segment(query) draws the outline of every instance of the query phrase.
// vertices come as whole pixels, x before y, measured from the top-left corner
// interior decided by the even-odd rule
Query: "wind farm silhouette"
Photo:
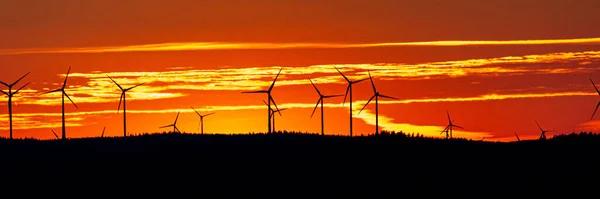
[[[353,120],[353,85],[368,79],[370,81],[373,94],[358,112],[360,114],[369,105],[371,101],[375,100],[375,127],[374,136],[380,135],[379,120],[379,98],[399,100],[398,98],[382,94],[378,91],[370,70],[366,70],[368,77],[357,80],[350,80],[339,68],[334,66],[333,69],[339,73],[347,83],[347,85],[342,106],[345,105],[346,99],[349,99],[350,113],[349,137],[353,137],[352,118]],[[281,112],[288,109],[286,108],[279,109],[272,95],[273,88],[282,72],[283,68],[279,68],[276,75],[267,90],[245,91],[241,93],[267,93],[267,101],[263,100],[263,103],[267,106],[268,112],[267,122],[268,126],[267,130],[267,134],[275,133],[275,114],[282,116]],[[31,73],[29,72],[10,84],[0,81],[0,83],[8,88],[8,91],[0,90],[5,95],[8,97],[8,111],[10,127],[9,139],[13,140],[12,97],[30,84],[30,81],[17,89],[13,90],[14,87]],[[60,92],[62,99],[62,135],[59,139],[67,140],[66,132],[65,117],[65,97],[77,108],[79,108],[66,92],[68,78],[71,70],[71,66],[69,66],[61,87],[57,89],[41,93],[38,95]],[[125,88],[108,75],[105,76],[118,87],[121,92],[117,113],[119,113],[121,108],[121,104],[123,104],[123,137],[127,137],[127,112],[126,100],[127,92],[145,84],[141,83],[130,87]],[[318,88],[314,81],[309,77],[308,79],[314,89],[319,96],[319,98],[311,114],[310,119],[314,116],[317,108],[321,105],[321,136],[325,136],[324,107],[324,99],[338,97],[343,95],[324,95]],[[454,139],[453,132],[454,128],[465,129],[461,126],[456,125],[450,117],[449,110],[447,114],[448,123],[440,133],[441,134],[445,133],[445,139]],[[198,112],[194,107],[190,108],[200,117],[198,129],[200,134],[204,134],[204,118],[215,113],[213,112],[203,115]],[[173,132],[181,133],[180,129],[176,126],[181,111],[179,111],[173,123],[159,128],[173,127]],[[541,134],[538,140],[547,140],[545,133],[550,130],[543,130],[537,121],[535,121],[541,132]],[[600,91],[591,78],[589,79],[597,93],[600,95]],[[593,118],[600,104],[599,102],[591,117]],[[106,126],[105,126],[100,137],[104,137]],[[514,132],[517,141],[521,141],[520,137]],[[52,130],[53,134],[57,137],[56,133]],[[484,136],[482,140],[488,137]]]
[[[271,116],[271,103],[272,101],[276,108],[277,106],[272,97],[271,93],[280,74],[283,69],[284,68],[280,68],[279,72],[277,74],[268,90],[251,91],[247,92],[241,92],[244,93],[267,93],[268,98],[267,100],[268,120],[267,118],[268,125],[268,129],[267,133],[272,133]]]
[[[117,113],[119,112],[121,105],[121,101],[123,105],[123,136],[126,137],[127,137],[127,133],[126,122],[127,121],[126,116],[126,92],[131,90],[135,88],[144,84],[145,83],[141,83],[134,86],[128,88],[124,88],[113,79],[109,76],[107,75],[108,78],[121,90],[121,94],[118,108]]]
[[[202,115],[198,112],[192,107],[191,107],[194,111],[199,117],[200,119],[200,123],[198,128],[201,129],[201,134],[204,134],[204,124],[203,126],[204,121],[204,117],[214,114],[214,111],[213,113],[209,113],[204,115]]]
[[[357,83],[361,82],[368,79],[362,79],[354,81],[352,81],[345,76],[336,66],[335,68],[343,78],[347,81],[348,85],[344,98],[343,104],[344,104],[348,95],[348,92],[350,95],[349,100],[350,120],[349,125],[350,123],[349,134],[351,138],[353,134],[353,128],[352,122],[353,118],[352,113],[353,115],[353,110],[352,106],[353,98],[352,86]]]
[[[321,135],[323,136],[325,135],[324,126],[324,99],[329,98],[338,97],[343,95],[323,95],[310,78],[309,79],[309,80],[319,96],[319,100],[317,101],[316,105],[311,114],[311,119],[320,103],[321,109]]]
[[[29,82],[17,89],[13,92],[12,88],[17,84],[31,72],[28,72],[28,73],[24,75],[20,78],[11,84],[8,84],[4,82],[0,81],[0,84],[4,85],[8,88],[8,92],[7,92],[0,90],[2,93],[8,97],[8,108],[10,131],[10,138],[12,141],[13,137],[13,128],[12,109],[12,97],[15,95],[25,87],[30,84],[29,83]]]
[[[65,116],[65,106],[64,101],[65,95],[73,105],[78,109],[78,107],[69,96],[66,92],[65,90],[67,83],[68,78],[71,68],[71,66],[69,66],[69,68],[66,74],[62,87],[58,89],[43,93],[41,94],[47,94],[57,92],[61,92],[62,98],[62,140],[67,140],[66,135]]]

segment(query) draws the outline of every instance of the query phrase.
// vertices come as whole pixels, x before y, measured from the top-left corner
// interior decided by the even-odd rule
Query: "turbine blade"
[[[125,93],[126,92],[122,92],[121,96],[120,97],[119,106],[118,104],[118,109],[117,113],[119,113],[122,101],[124,97]]]
[[[539,122],[535,121],[537,126],[538,126],[541,131],[544,131],[538,123]]]
[[[464,129],[463,127],[459,126],[453,124],[452,126],[457,128]]]
[[[14,92],[11,94],[15,95],[16,94],[25,87],[31,83],[29,82],[27,83],[18,89]]]
[[[318,89],[315,84],[314,84],[310,78],[308,78],[312,85],[315,89],[319,95],[321,95],[320,91]]]
[[[212,113],[210,113],[202,116],[204,117],[215,114],[214,112]]]
[[[109,76],[107,74],[107,76],[112,82],[118,86],[120,90],[124,90],[123,89],[120,85],[121,84],[119,84],[113,79]]]
[[[66,86],[67,81],[71,68],[71,67],[70,65],[64,81],[62,89],[63,87],[63,90]]]
[[[514,133],[517,139],[517,141],[521,141],[517,133],[515,131]]]
[[[600,91],[596,86],[590,77],[590,80],[592,83],[598,94],[600,95]]]
[[[453,123],[452,122],[450,118],[449,112],[447,110],[447,115],[449,124]]]
[[[20,78],[10,85],[10,87],[14,86],[15,85],[19,82],[25,77],[29,74],[31,73],[29,72],[27,73]]]
[[[2,90],[0,90],[0,92],[8,96],[9,96],[9,94]]]
[[[74,106],[78,109],[78,107],[69,96],[66,92],[65,93],[63,89],[63,94],[71,101]]]
[[[311,114],[311,117],[309,118],[312,118],[317,108],[321,101],[322,100],[324,99],[322,98],[321,98],[317,101],[316,105],[313,110]]]
[[[174,128],[176,131],[177,132],[181,133],[181,132],[175,125]]]
[[[345,105],[345,101],[347,97],[351,84],[349,84],[346,90],[346,92],[344,96],[343,107]]]
[[[400,99],[393,97],[379,94],[378,96],[385,98],[393,99],[398,100]]]
[[[377,96],[375,95],[373,95],[367,102],[359,112],[359,114],[363,111],[366,106],[371,102],[369,101],[373,101],[371,100]]]
[[[40,95],[46,94],[50,93],[62,91],[62,89],[55,89],[57,90],[47,91],[49,92],[44,92],[38,95]]]
[[[338,68],[334,66],[334,67],[339,73],[340,74],[342,75],[345,80],[349,83],[351,82]]]
[[[6,83],[1,81],[0,80],[0,84],[7,86],[5,87],[9,87],[11,86]]]
[[[178,118],[180,114],[180,113],[179,111],[176,117],[175,121],[173,125],[176,125]]]
[[[591,118],[592,120],[595,114],[598,109],[599,106],[600,108],[600,100],[599,102],[596,107],[596,108],[593,113]]]
[[[266,90],[261,90],[259,91],[246,91],[241,93],[268,93],[268,91]]]
[[[268,106],[269,106],[266,101],[262,100],[265,105]],[[271,109],[271,107],[268,108]]]
[[[323,98],[330,98],[343,96],[345,95],[327,95],[323,96]]]
[[[356,80],[358,81],[353,81],[352,84],[358,83],[369,79],[370,78],[364,78],[366,79]]]
[[[128,90],[126,91],[131,90],[135,88],[145,84],[146,83],[142,83],[138,84],[134,86],[130,87],[124,90]]]
[[[106,126],[104,126],[101,136],[102,137],[103,137],[105,132]]]
[[[191,107],[195,112],[198,116],[202,117],[201,113],[200,115],[199,112],[198,112],[192,107]]]
[[[165,128],[174,126],[175,125],[171,124],[169,125],[168,125],[160,127],[158,128]]]
[[[372,79],[372,75],[371,77],[370,72],[371,71],[367,70],[368,72],[369,78],[372,85],[372,86],[374,93],[377,93],[376,88]]]
[[[274,107],[275,105],[275,110],[279,110],[279,109],[274,99],[269,95],[269,97],[271,101],[272,102],[273,102]]]
[[[59,139],[59,137],[55,132],[55,131],[51,129],[52,133],[54,134],[57,139]]]
[[[280,74],[283,68],[280,68],[280,69],[277,75],[273,81],[268,91],[271,92],[274,86],[276,81],[277,81],[278,77]]]

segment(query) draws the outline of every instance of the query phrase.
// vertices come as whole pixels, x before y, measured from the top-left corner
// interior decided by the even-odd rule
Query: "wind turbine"
[[[2,93],[8,97],[8,109],[9,115],[10,137],[11,141],[13,138],[13,134],[12,115],[12,97],[16,94],[22,89],[30,83],[27,83],[15,91],[13,93],[12,88],[12,87],[16,85],[18,83],[26,76],[31,72],[29,72],[17,80],[13,83],[12,84],[8,84],[4,82],[0,81],[0,84],[2,84],[8,87],[8,92],[1,90],[0,91]]]
[[[214,114],[214,111],[213,113],[209,113],[204,115],[199,114],[193,107],[191,107],[197,114],[200,118],[200,122],[199,129],[201,126],[201,134],[204,134],[203,127],[203,118],[210,115]]]
[[[546,134],[546,132],[550,132],[552,130],[543,130],[542,128],[537,121],[535,121],[541,132],[540,138],[538,139],[543,140],[547,139],[546,138],[545,132]]]
[[[367,78],[355,81],[352,81],[347,78],[338,68],[334,66],[334,67],[343,77],[348,83],[348,86],[345,93],[343,105],[345,105],[344,104],[349,91],[350,95],[349,101],[350,113],[350,136],[351,138],[353,134],[352,133],[352,113],[353,109],[352,108],[352,85],[358,83],[362,81],[367,80]]]
[[[271,131],[271,111],[270,104],[272,100],[276,108],[277,106],[275,102],[274,102],[272,98],[271,93],[276,81],[282,70],[282,68],[281,67],[277,75],[273,81],[271,85],[268,90],[251,91],[247,92],[241,92],[244,93],[267,93],[268,97],[268,132],[270,135]]]
[[[596,108],[593,113],[591,118],[592,120],[595,114],[598,109],[599,106],[600,108],[600,101],[599,101],[596,107]],[[590,80],[596,90],[599,95],[600,95],[600,91],[596,86],[590,77]]]
[[[514,133],[516,137],[518,142],[519,141],[520,142],[521,141],[517,133],[515,132]]]
[[[65,90],[67,83],[68,76],[70,72],[71,67],[70,65],[64,81],[62,87],[58,89],[43,93],[41,94],[46,94],[56,92],[61,92],[62,94],[62,140],[66,140],[66,136],[65,117],[65,105],[64,101],[65,97],[66,96],[73,105],[78,109],[78,106],[76,105],[65,91]]]
[[[160,127],[158,128],[164,128],[173,126],[171,127],[173,127],[173,131],[174,133],[177,132],[181,133],[181,132],[176,126],[176,125],[180,112],[178,112],[177,116],[173,124],[168,125]]]
[[[448,121],[449,123],[441,133],[446,132],[446,138],[448,138],[448,134],[449,132],[449,137],[452,138],[452,133],[453,127],[460,128],[458,129],[463,129],[463,127],[456,125],[452,122],[454,121],[450,119],[450,116],[448,111],[447,110]]]
[[[270,107],[269,108],[271,112],[272,122],[272,131],[275,132],[276,132],[275,127],[275,113],[277,113],[281,116],[282,116],[281,111],[287,110],[287,108],[279,109],[276,107],[276,110],[275,110]],[[264,101],[263,99],[263,103],[268,106],[270,106]],[[273,101],[274,103],[274,100]]]
[[[376,128],[375,135],[379,135],[378,116],[378,109],[379,111],[378,105],[378,101],[379,97],[385,98],[394,99],[398,100],[398,98],[388,96],[384,95],[381,94],[377,91],[369,71],[368,71],[370,82],[371,82],[374,94],[363,107],[359,112],[359,114],[361,113],[370,102],[374,98],[375,98],[376,108]]]
[[[326,98],[330,98],[342,96],[343,95],[323,95],[312,81],[309,77],[309,80],[315,89],[319,96],[319,100],[317,102],[315,107],[312,112],[311,117],[312,118],[320,102],[321,108],[321,126],[322,136],[324,136],[324,106],[323,106],[325,97]]]
[[[103,138],[105,133],[106,126],[104,126],[101,136],[101,138]]]
[[[144,83],[139,84],[125,89],[120,85],[113,79],[109,76],[107,75],[108,78],[115,84],[116,84],[121,91],[120,101],[119,104],[117,113],[119,112],[121,105],[121,101],[123,104],[123,111],[124,109],[123,117],[124,133],[124,137],[127,137],[126,122],[126,92],[144,84]]]

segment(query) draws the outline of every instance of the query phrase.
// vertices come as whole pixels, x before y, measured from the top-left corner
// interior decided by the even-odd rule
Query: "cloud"
[[[360,48],[383,47],[410,46],[456,46],[479,45],[538,45],[561,44],[595,44],[600,43],[600,38],[577,38],[573,39],[549,39],[527,40],[490,40],[470,41],[466,40],[444,41],[403,42],[367,43],[238,43],[216,42],[190,42],[170,43],[148,44],[140,45],[118,46],[83,47],[75,48],[40,48],[20,49],[0,50],[0,54],[38,54],[61,53],[96,53],[119,52],[159,51],[221,50],[240,50],[263,49],[301,49],[308,48],[312,49],[323,48]]]

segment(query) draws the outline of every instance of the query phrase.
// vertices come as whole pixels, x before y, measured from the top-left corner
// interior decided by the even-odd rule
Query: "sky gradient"
[[[289,108],[276,117],[276,129],[320,133],[320,110],[309,118],[319,97],[307,78],[312,79],[324,94],[345,94],[346,82],[333,67],[338,68],[352,80],[367,78],[370,71],[378,91],[400,100],[380,100],[379,124],[381,129],[419,133],[440,138],[440,131],[447,125],[446,110],[463,130],[454,132],[455,137],[513,142],[516,131],[522,139],[536,139],[541,134],[534,121],[552,131],[547,134],[600,130],[600,115],[589,120],[600,98],[588,79],[600,84],[600,18],[598,1],[390,1],[183,1],[84,1],[66,0],[55,2],[26,0],[21,1],[0,1],[0,17],[8,20],[0,20],[0,81],[11,83],[26,73],[32,72],[15,87],[32,82],[13,99],[14,136],[53,139],[52,129],[60,134],[61,121],[60,94],[38,95],[43,92],[60,88],[68,67],[72,67],[66,91],[80,109],[66,103],[68,137],[99,136],[106,125],[106,136],[122,136],[122,112],[117,114],[120,91],[106,76],[110,76],[124,87],[146,83],[127,93],[128,133],[162,132],[158,127],[170,124],[181,110],[178,126],[184,132],[198,132],[199,119],[190,106],[202,113],[216,112],[204,119],[206,133],[236,133],[263,132],[267,130],[265,94],[241,94],[246,91],[267,89],[279,69],[283,69],[272,93],[279,108]],[[354,134],[374,133],[374,102],[359,114],[360,109],[373,94],[370,83],[366,81],[354,85]],[[348,135],[348,102],[342,106],[343,97],[325,99],[325,134]],[[0,101],[0,136],[8,137],[7,99]]]

